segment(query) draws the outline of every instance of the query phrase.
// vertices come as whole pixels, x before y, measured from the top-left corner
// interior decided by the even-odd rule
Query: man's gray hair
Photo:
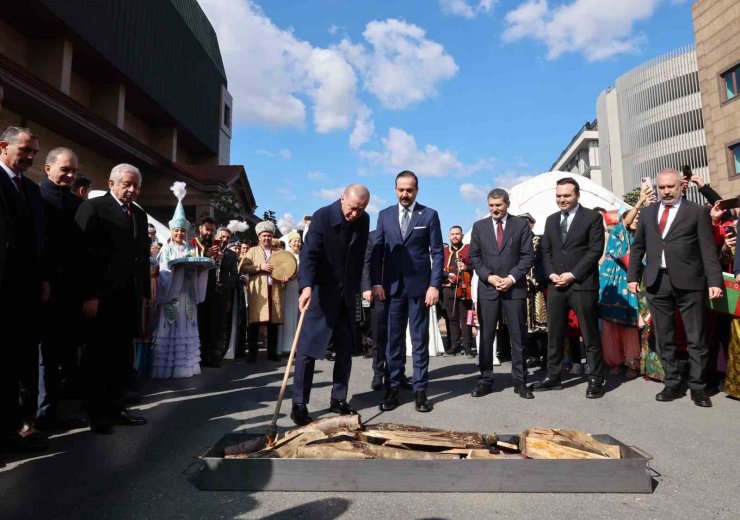
[[[45,164],[53,164],[57,160],[60,155],[66,155],[73,159],[74,161],[78,161],[77,155],[74,151],[69,148],[65,147],[57,147],[49,151],[46,158]]]
[[[138,179],[140,185],[142,181],[142,177],[139,169],[132,165],[125,163],[114,166],[110,173],[109,180],[116,182],[116,183],[120,181],[123,173],[128,172],[135,173]]]
[[[674,168],[664,168],[659,171],[658,176],[667,174],[671,174],[675,175],[680,184],[681,180],[682,182],[683,177],[682,173],[678,170]]]
[[[507,191],[499,188],[495,188],[488,193],[487,199],[503,199],[505,204],[509,204],[509,195]]]
[[[355,197],[361,200],[369,200],[370,196],[370,193],[367,187],[361,184],[350,184],[344,189],[343,196],[353,193]]]
[[[32,138],[38,140],[38,137],[28,128],[24,127],[12,126],[8,126],[0,135],[0,141],[6,142],[9,144],[16,144],[19,140],[20,134],[24,133],[28,134]]]

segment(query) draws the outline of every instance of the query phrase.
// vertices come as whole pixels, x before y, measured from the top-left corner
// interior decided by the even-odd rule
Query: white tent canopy
[[[516,185],[509,191],[510,203],[509,213],[513,215],[521,215],[528,212],[536,221],[533,231],[537,235],[541,235],[544,231],[545,220],[549,215],[558,211],[555,199],[556,182],[560,179],[566,177],[575,177],[580,187],[580,204],[588,208],[600,207],[609,210],[617,210],[630,207],[624,200],[586,177],[566,172],[553,171],[541,174]],[[465,234],[464,242],[468,244],[470,237],[470,230]]]

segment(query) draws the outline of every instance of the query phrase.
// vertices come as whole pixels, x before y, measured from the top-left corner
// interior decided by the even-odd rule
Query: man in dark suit
[[[88,334],[83,359],[87,388],[85,399],[90,418],[91,431],[101,434],[113,434],[113,424],[132,426],[147,424],[145,419],[131,416],[124,406],[124,390],[125,376],[131,371],[133,338],[141,334],[143,306],[149,305],[150,296],[149,253],[151,242],[147,233],[147,214],[133,202],[139,195],[141,187],[141,174],[137,168],[129,164],[119,164],[112,169],[108,183],[110,191],[103,196],[87,200],[79,207],[75,219],[84,235],[87,261],[83,303],[83,316],[89,319]]]
[[[368,189],[362,185],[354,184],[347,187],[339,200],[315,211],[300,254],[299,277],[299,309],[305,313],[303,326],[298,342],[295,363],[291,418],[297,425],[305,425],[312,421],[307,408],[309,401],[316,359],[323,359],[331,339],[335,349],[333,380],[329,411],[343,415],[357,413],[347,401],[347,396],[356,332],[356,298],[360,291],[363,263],[369,229],[369,218],[365,211],[370,198]]]
[[[631,249],[628,276],[628,289],[637,294],[640,279],[644,283],[655,330],[657,344],[665,372],[664,389],[655,396],[657,401],[672,401],[682,396],[681,377],[676,356],[674,321],[675,308],[679,309],[686,333],[689,357],[689,385],[692,400],[699,407],[712,407],[711,399],[705,394],[706,382],[705,377],[708,353],[704,327],[705,301],[707,293],[710,299],[722,298],[723,278],[712,233],[710,216],[705,208],[681,198],[682,175],[676,170],[664,169],[657,176],[656,183],[661,202],[647,207],[642,211]],[[644,268],[642,261],[646,257]]]
[[[371,338],[372,340],[372,366],[374,375],[371,384],[371,389],[377,391],[382,389],[386,367],[387,323],[385,314],[385,301],[374,300],[372,296],[372,287],[370,279],[370,270],[372,251],[376,233],[374,230],[369,233],[364,261],[361,289],[363,298],[370,303]]]
[[[471,396],[480,397],[491,392],[493,383],[493,344],[502,311],[506,319],[511,345],[514,392],[524,399],[534,398],[531,389],[526,386],[527,372],[524,359],[524,340],[526,333],[526,307],[527,285],[526,275],[534,263],[533,236],[528,223],[525,219],[508,214],[509,195],[504,189],[495,189],[489,192],[487,200],[491,216],[478,221],[473,225],[470,244],[470,259],[479,278],[477,308],[481,337],[479,349],[479,360],[480,376]]]
[[[49,150],[44,167],[46,174],[39,185],[47,219],[46,262],[50,274],[51,294],[49,300],[42,308],[44,322],[41,352],[39,396],[36,426],[39,430],[70,429],[86,426],[84,421],[64,416],[58,406],[63,380],[67,388],[80,383],[78,356],[82,340],[82,320],[80,309],[82,303],[79,284],[81,262],[84,245],[83,236],[75,221],[75,215],[83,200],[71,193],[70,187],[76,176],[78,165],[77,155],[69,148],[60,147]]]
[[[580,189],[576,179],[567,176],[556,182],[556,202],[560,210],[547,218],[542,239],[543,264],[549,281],[547,301],[548,323],[548,352],[547,375],[545,379],[534,384],[534,390],[538,391],[562,389],[560,378],[563,353],[563,342],[569,309],[573,309],[578,319],[586,350],[586,356],[589,368],[586,398],[599,398],[603,396],[603,368],[601,344],[598,323],[598,262],[604,250],[604,230],[603,219],[600,213],[579,205]]]
[[[436,211],[416,202],[418,191],[418,178],[412,171],[403,171],[397,175],[395,186],[399,204],[382,210],[379,215],[371,259],[371,278],[373,298],[382,301],[388,299],[386,306],[388,333],[386,384],[387,391],[380,408],[384,411],[394,410],[400,403],[399,388],[404,370],[406,345],[406,327],[410,326],[414,370],[412,383],[415,394],[415,409],[420,412],[429,412],[433,408],[427,397],[429,355],[428,350],[429,320],[429,307],[437,304],[443,279],[443,245],[439,217]]]
[[[50,289],[41,259],[45,240],[45,220],[43,203],[38,185],[23,175],[30,166],[39,150],[39,140],[29,129],[10,126],[0,136],[0,316],[9,329],[16,332],[16,341],[9,340],[14,334],[7,333],[3,345],[0,367],[0,451],[34,451],[46,449],[49,442],[44,435],[36,433],[24,436],[19,434],[24,420],[32,421],[35,415],[38,381],[38,352],[40,304],[48,300]],[[19,405],[19,390],[21,383],[24,387],[23,411]]]

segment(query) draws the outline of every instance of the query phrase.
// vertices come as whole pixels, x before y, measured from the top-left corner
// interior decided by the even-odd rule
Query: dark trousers
[[[429,309],[425,306],[424,296],[418,297],[412,297],[407,294],[402,282],[395,295],[391,296],[387,304],[388,342],[386,356],[387,361],[386,378],[386,387],[394,390],[399,388],[402,377],[405,371],[406,345],[406,329],[409,324],[412,347],[413,373],[413,391],[426,391],[428,383],[428,376],[429,354],[428,350],[429,328]]]
[[[498,298],[493,300],[478,300],[478,309],[481,338],[478,355],[479,355],[478,365],[480,370],[479,382],[488,385],[493,385],[493,343],[496,336],[497,326],[501,319],[502,314],[506,316],[511,347],[512,369],[512,378],[516,384],[525,384],[527,372],[524,363],[524,339],[526,332],[526,299],[506,299]]]
[[[209,288],[209,293],[205,301],[197,305],[201,359],[207,362],[214,361],[218,362],[222,359],[227,347],[226,344],[226,330],[228,322],[226,310],[227,306],[227,298],[231,298],[231,295],[226,295],[215,289],[212,293]]]
[[[342,305],[337,325],[332,334],[335,353],[331,399],[346,400],[348,392],[348,386],[352,364],[352,352],[355,344],[350,321],[350,314],[345,305]],[[309,404],[316,358],[305,355],[299,348],[295,358],[294,380],[292,391],[292,400],[294,404]],[[354,319],[354,309],[351,317]]]
[[[87,325],[88,333],[87,339],[83,352],[82,365],[85,382],[85,403],[92,420],[99,420],[108,415],[117,413],[124,408],[124,396],[126,379],[132,371],[133,339],[136,334],[136,320],[137,308],[134,291],[119,291],[100,298],[97,317],[89,320]]]
[[[256,359],[258,352],[259,329],[262,323],[254,323],[249,324],[247,333],[248,339],[248,352],[249,358],[253,360]],[[265,324],[267,331],[267,350],[268,356],[274,358],[279,356],[277,343],[278,335],[278,324],[267,323]]]
[[[572,286],[564,289],[558,289],[551,285],[548,291],[547,300],[548,322],[548,377],[559,380],[563,357],[563,344],[569,309],[573,309],[579,321],[581,335],[584,341],[586,358],[589,368],[588,377],[602,381],[604,373],[600,335],[598,327],[598,290],[574,290]]]
[[[661,270],[655,283],[647,289],[647,298],[654,326],[657,350],[661,358],[665,372],[664,385],[677,391],[681,381],[681,372],[675,344],[675,309],[678,308],[683,322],[687,340],[689,364],[689,388],[693,390],[704,390],[706,386],[705,372],[707,367],[708,349],[706,342],[704,321],[706,290],[684,290],[676,288],[671,284],[669,275],[665,271]]]
[[[371,320],[372,358],[372,364],[375,377],[383,377],[386,370],[386,355],[388,332],[386,310],[386,301],[373,300],[370,308]]]
[[[448,335],[450,339],[450,348],[463,346],[470,349],[473,345],[472,327],[467,324],[467,312],[472,309],[472,301],[460,299],[455,297],[456,288],[451,287],[442,287],[442,302],[449,320]]]

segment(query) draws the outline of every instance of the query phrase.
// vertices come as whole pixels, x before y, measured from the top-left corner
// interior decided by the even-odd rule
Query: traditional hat
[[[255,231],[258,236],[264,232],[268,232],[273,235],[275,234],[276,230],[275,224],[272,221],[266,220],[262,221],[255,226]]]
[[[190,228],[190,224],[186,217],[182,201],[186,194],[186,183],[177,181],[170,188],[178,199],[178,201],[172,220],[169,221],[169,229],[181,228],[188,229]]]
[[[537,223],[536,222],[536,221],[532,215],[528,212],[525,213],[518,216],[524,218],[528,220],[533,224]]]
[[[300,235],[297,230],[293,230],[288,234],[286,238],[286,242],[289,243],[293,240],[295,239],[302,240],[301,236]]]

